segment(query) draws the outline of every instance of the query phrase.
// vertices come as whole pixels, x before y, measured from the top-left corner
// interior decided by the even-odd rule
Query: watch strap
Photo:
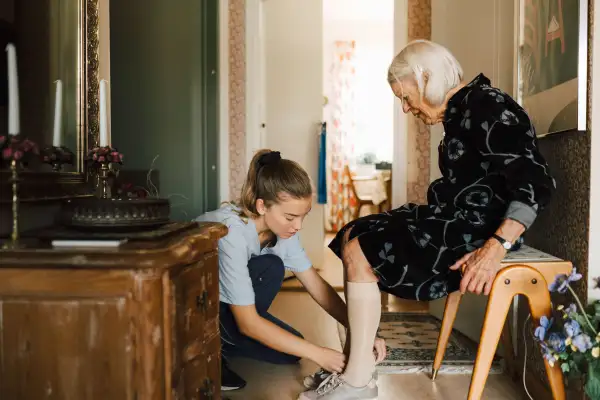
[[[500,242],[505,249],[510,250],[513,246],[513,244],[496,234],[494,233],[492,236],[492,237]]]

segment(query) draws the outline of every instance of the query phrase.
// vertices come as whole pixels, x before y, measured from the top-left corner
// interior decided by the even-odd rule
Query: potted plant
[[[585,307],[571,286],[571,283],[579,280],[583,277],[574,269],[570,276],[560,275],[548,286],[551,292],[565,293],[569,292],[574,302],[567,305],[561,304],[556,307],[552,318],[542,317],[539,325],[535,330],[534,335],[541,348],[543,356],[552,366],[558,363],[567,379],[579,378],[583,377],[585,393],[592,399],[600,399],[600,300],[595,300]],[[600,289],[600,278],[595,278],[595,287]]]

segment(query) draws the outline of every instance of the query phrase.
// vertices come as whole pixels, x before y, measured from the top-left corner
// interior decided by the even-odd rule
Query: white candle
[[[58,147],[62,145],[62,98],[63,86],[61,80],[57,80],[56,83],[55,106],[54,121],[53,142],[53,146]]]
[[[108,135],[107,119],[106,88],[106,80],[101,80],[100,83],[100,147],[109,146]]]
[[[8,66],[8,88],[9,98],[8,121],[8,131],[10,135],[19,135],[19,104],[18,81],[16,53],[15,46],[10,42],[6,47]]]

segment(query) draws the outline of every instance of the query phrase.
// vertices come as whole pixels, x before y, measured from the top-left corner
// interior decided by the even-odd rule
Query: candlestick
[[[56,81],[55,107],[54,119],[53,142],[53,147],[61,147],[62,143],[62,97],[63,87],[62,82],[60,79]]]
[[[109,162],[102,162],[98,171],[98,179],[99,177],[98,186],[96,189],[96,194],[98,198],[105,199],[110,199],[113,197],[112,188],[110,182],[113,175],[110,167]]]
[[[9,99],[8,122],[8,131],[10,135],[18,135],[20,130],[19,123],[19,103],[18,80],[16,52],[15,47],[11,42],[6,47],[8,66],[8,87]]]
[[[107,113],[106,106],[107,108],[106,99],[106,86],[107,80],[101,80],[100,85],[100,147],[104,147],[110,145],[108,138],[107,119]]]
[[[10,241],[4,243],[3,248],[6,249],[15,249],[21,247],[19,241],[19,208],[18,185],[19,180],[18,173],[18,165],[17,161],[13,158],[10,165],[11,175],[10,179],[12,190],[12,229],[10,238]]]

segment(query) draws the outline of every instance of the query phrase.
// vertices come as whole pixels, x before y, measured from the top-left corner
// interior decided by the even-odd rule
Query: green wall
[[[158,155],[155,166],[159,171],[161,197],[171,196],[172,218],[179,220],[192,218],[218,205],[218,168],[212,169],[217,165],[218,145],[218,21],[218,3],[210,0],[178,0],[174,2],[162,0],[113,0],[110,4],[110,30],[112,142],[126,156],[123,169],[148,170],[154,157]]]

